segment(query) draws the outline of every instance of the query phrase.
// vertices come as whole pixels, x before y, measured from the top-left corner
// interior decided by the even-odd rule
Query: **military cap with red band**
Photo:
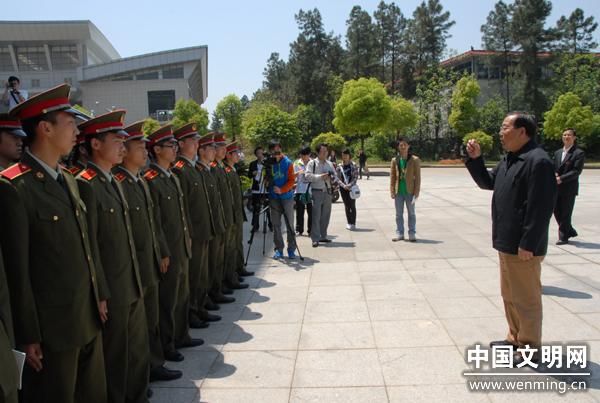
[[[200,137],[197,131],[197,125],[194,123],[190,123],[181,127],[173,132],[173,134],[178,141],[193,137],[196,138],[200,138]]]
[[[153,146],[159,143],[170,140],[174,140],[175,138],[173,134],[172,125],[168,124],[161,127],[149,135],[148,138],[149,141],[148,146]]]
[[[0,114],[0,131],[4,131],[8,132],[13,135],[19,137],[27,137],[26,133],[22,129],[20,121],[15,117],[5,113]]]
[[[226,145],[226,134],[224,133],[213,133],[213,140],[216,146],[222,146]]]
[[[149,140],[145,135],[143,131],[143,126],[146,121],[142,120],[129,125],[123,129],[128,135],[126,141],[139,140],[143,141],[148,142]]]
[[[214,145],[213,135],[214,134],[210,133],[203,136],[199,139],[199,146],[202,147],[208,146],[210,145]]]
[[[238,145],[237,141],[235,141],[228,144],[226,150],[227,153],[238,152],[240,151]]]
[[[36,95],[21,103],[13,107],[9,112],[10,115],[16,117],[22,121],[28,119],[37,117],[53,111],[63,111],[77,116],[81,114],[78,110],[73,109],[69,101],[70,86],[67,84],[63,84]]]
[[[87,137],[109,132],[113,132],[127,139],[128,135],[123,129],[125,124],[123,124],[126,111],[121,109],[113,111],[107,113],[93,118],[78,125],[80,132]]]

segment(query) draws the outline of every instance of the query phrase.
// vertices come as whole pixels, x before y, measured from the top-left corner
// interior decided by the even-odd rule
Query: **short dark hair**
[[[18,81],[16,82],[20,83],[20,79],[18,77],[14,76],[10,76],[8,79],[9,84],[11,82]]]
[[[57,121],[58,111],[53,111],[45,114],[34,117],[27,119],[21,121],[21,125],[23,130],[27,135],[27,144],[33,143],[36,137],[36,130],[38,126],[41,121],[46,121],[56,125]]]
[[[325,143],[320,143],[316,146],[315,150],[317,154],[318,154],[323,147],[328,148],[330,147]]]
[[[254,150],[254,154],[256,157],[256,155],[259,150],[263,150],[264,152],[264,148],[261,146],[257,146]]]
[[[102,142],[106,137],[109,134],[115,132],[107,131],[109,132],[105,132],[91,135],[86,137],[84,145],[87,152],[90,157],[92,156],[93,150],[91,144],[92,139],[97,139]]]
[[[342,154],[349,155],[351,155],[351,153],[350,149],[346,148],[342,151]]]
[[[397,138],[396,143],[396,147],[402,142],[404,142],[408,144],[410,144],[409,139],[405,137],[401,136]]]
[[[301,155],[310,155],[311,153],[310,147],[305,147],[301,149],[299,153]]]
[[[576,138],[577,135],[576,130],[574,128],[568,127],[569,128],[565,128],[563,131],[563,133],[566,131],[571,131]]]
[[[534,138],[537,133],[537,129],[538,129],[536,120],[534,116],[524,112],[516,111],[508,114],[507,116],[516,116],[513,124],[515,128],[525,128],[526,133],[530,138]]]
[[[268,145],[269,150],[273,150],[274,148],[278,146],[281,147],[281,144],[279,140],[275,139],[274,139],[269,142],[269,147]]]

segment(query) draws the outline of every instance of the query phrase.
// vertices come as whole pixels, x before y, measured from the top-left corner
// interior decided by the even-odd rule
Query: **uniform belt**
[[[325,190],[323,189],[317,189],[313,188],[312,191],[319,191],[320,192]]]

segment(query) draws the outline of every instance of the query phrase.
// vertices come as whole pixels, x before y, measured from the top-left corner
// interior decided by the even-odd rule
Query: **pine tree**
[[[415,52],[416,60],[416,67],[418,72],[422,72],[428,67],[434,66],[439,62],[446,47],[446,41],[451,35],[447,32],[456,22],[450,19],[450,14],[447,10],[445,13],[439,0],[427,0],[427,4],[424,0],[413,13],[414,22],[411,27],[414,31],[413,34],[415,39],[413,52]]]
[[[347,28],[346,38],[347,60],[349,76],[356,79],[362,77],[369,77],[375,74],[376,59],[375,36],[375,29],[370,15],[359,6],[354,6],[351,11],[349,17],[346,22]]]
[[[407,49],[405,45],[405,33],[407,22],[399,7],[394,3],[386,4],[383,0],[378,4],[378,8],[374,13],[374,18],[376,22],[377,48],[379,48],[380,60],[380,80],[385,83],[387,79],[385,72],[388,65],[390,69],[390,93],[394,94],[403,64],[408,63],[407,53]]]
[[[593,16],[586,18],[582,9],[576,8],[569,17],[562,16],[557,22],[558,48],[565,52],[569,52],[573,54],[589,52],[592,49],[596,48],[598,45],[593,39],[593,32],[597,29],[598,25],[594,20]]]

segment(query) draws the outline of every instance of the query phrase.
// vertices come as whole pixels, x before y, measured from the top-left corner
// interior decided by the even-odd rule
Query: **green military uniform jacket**
[[[64,168],[60,168],[68,189],[68,194],[29,153],[25,153],[21,162],[2,172],[3,177],[0,181],[0,221],[2,225],[1,240],[8,280],[17,346],[38,343],[54,351],[60,351],[81,347],[98,335],[101,325],[98,307],[98,302],[110,296],[102,269],[96,265],[92,241],[89,237],[86,206],[80,197],[75,178]]]
[[[219,191],[218,190],[218,184],[217,179],[210,166],[207,166],[200,162],[197,161],[196,168],[200,175],[204,180],[209,198],[208,200],[211,207],[210,212],[211,221],[214,229],[214,233],[218,235],[225,233],[225,215]]]
[[[148,184],[153,201],[160,216],[160,220],[164,237],[161,241],[161,252],[163,256],[169,256],[171,261],[181,261],[191,258],[191,239],[189,231],[189,224],[187,208],[179,180],[173,173],[169,177],[160,167],[155,164],[151,164],[149,169],[144,176]]]
[[[98,258],[96,264],[103,269],[111,294],[110,305],[118,307],[127,306],[143,296],[142,286],[137,259],[137,254],[131,228],[129,208],[120,185],[116,180],[109,181],[105,174],[95,164],[89,163],[88,168],[78,176],[78,180],[81,196],[87,206],[88,220],[93,247],[97,249]]]
[[[144,288],[157,285],[160,279],[160,265],[163,257],[159,242],[159,238],[163,236],[159,213],[152,200],[147,183],[141,176],[135,177],[123,167],[118,166],[113,169],[114,178],[120,183],[129,206],[131,225],[140,271],[141,281]]]
[[[230,190],[232,197],[232,205],[234,222],[239,225],[245,220],[243,208],[243,198],[240,179],[237,173],[235,168],[226,164],[225,169],[226,176],[228,180]]]
[[[192,239],[204,242],[209,241],[215,236],[214,227],[211,221],[211,207],[208,196],[208,193],[205,181],[193,164],[185,158],[180,156],[173,166],[172,170],[177,176],[180,182],[188,208],[191,225],[191,233]]]
[[[11,312],[10,308],[9,293],[8,286],[5,275],[2,254],[0,250],[0,402],[2,398],[15,393],[18,385],[18,372],[14,356],[12,350],[15,345]]]
[[[223,163],[212,162],[211,167],[211,172],[213,172],[215,177],[217,181],[217,187],[220,198],[221,204],[223,208],[223,212],[225,228],[229,228],[234,222],[233,207],[233,203],[231,191],[228,182]]]

